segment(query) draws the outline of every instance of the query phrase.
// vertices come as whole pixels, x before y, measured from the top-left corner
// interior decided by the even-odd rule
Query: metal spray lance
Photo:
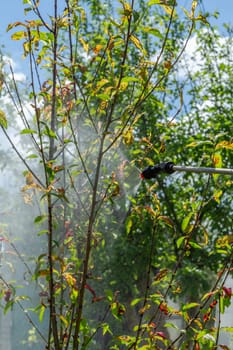
[[[233,169],[221,168],[202,167],[186,166],[177,166],[172,162],[164,162],[153,166],[149,166],[142,171],[140,175],[142,179],[149,179],[156,178],[156,176],[160,173],[172,174],[176,171],[185,172],[198,173],[217,174],[228,175],[232,175],[233,177]]]

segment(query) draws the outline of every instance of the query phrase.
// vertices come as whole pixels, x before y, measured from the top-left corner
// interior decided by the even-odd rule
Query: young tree
[[[66,0],[62,3],[54,0],[49,17],[44,13],[42,3],[34,0],[25,0],[25,21],[10,24],[8,29],[13,31],[12,40],[23,40],[24,57],[28,61],[30,81],[25,95],[21,94],[12,68],[10,82],[2,68],[3,93],[10,94],[17,117],[17,126],[20,130],[21,146],[11,137],[11,127],[15,125],[4,110],[0,114],[1,129],[24,166],[25,185],[21,187],[24,200],[38,206],[34,219],[35,225],[41,225],[38,233],[40,250],[31,264],[27,262],[7,235],[3,237],[23,263],[29,278],[37,284],[38,302],[33,295],[33,311],[39,315],[40,325],[29,311],[26,316],[46,349],[81,349],[94,348],[129,349],[176,348],[181,338],[184,347],[193,342],[194,346],[213,346],[203,336],[209,332],[207,324],[217,300],[225,307],[230,300],[229,290],[223,288],[228,261],[224,257],[231,258],[231,247],[228,241],[221,251],[213,237],[210,245],[206,227],[214,222],[209,211],[220,198],[222,189],[216,177],[214,183],[194,177],[176,178],[176,182],[158,180],[159,186],[155,183],[140,183],[138,167],[142,168],[156,160],[163,160],[168,157],[175,161],[186,161],[192,146],[185,119],[175,123],[183,103],[181,83],[173,74],[197,23],[207,22],[204,15],[196,14],[197,1],[190,1],[189,8],[181,10],[175,1],[124,2]],[[32,309],[17,292],[12,283],[2,276],[2,290],[6,311],[15,303],[23,310]],[[195,278],[199,295],[207,290],[209,270],[219,271],[220,265],[223,270],[211,291],[201,299],[192,299],[186,275]],[[163,319],[177,315],[185,323],[172,340],[166,330],[173,325]],[[184,305],[179,310],[168,305],[168,297],[181,294]],[[214,269],[203,269],[209,258],[215,262]],[[217,166],[216,154],[212,152],[214,146],[208,151]],[[124,331],[114,322],[124,319]],[[201,154],[192,152],[192,160]],[[132,185],[138,187],[133,195]],[[193,194],[191,201],[187,186]],[[196,309],[191,315],[189,309]],[[35,244],[34,235],[31,240]]]

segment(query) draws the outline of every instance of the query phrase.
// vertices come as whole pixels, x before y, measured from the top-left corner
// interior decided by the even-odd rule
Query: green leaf
[[[187,237],[185,236],[183,236],[179,238],[176,243],[178,250],[180,248],[184,241]]]
[[[34,154],[30,154],[31,155],[27,156],[27,159],[33,159],[38,158],[38,155]]]
[[[168,328],[179,329],[179,327],[173,323],[169,322],[168,322],[164,324],[163,327]]]
[[[103,331],[103,335],[106,335],[104,334],[108,333],[112,335],[113,334],[110,328],[110,325],[106,323],[103,323],[101,326]]]
[[[183,232],[186,232],[191,219],[193,215],[193,214],[191,211],[183,220],[181,226]]]
[[[139,79],[135,77],[127,76],[129,77],[123,77],[121,81],[122,82],[135,82],[139,81]]]
[[[200,306],[200,304],[196,302],[192,302],[192,303],[187,304],[182,307],[182,311],[186,311],[186,310]]]
[[[14,304],[14,300],[12,298],[11,300],[7,302],[4,308],[4,316],[11,308],[12,310],[12,308]]]
[[[39,316],[39,321],[42,322],[43,320],[44,313],[46,309],[47,308],[43,305],[42,304],[40,309]]]
[[[50,137],[51,138],[57,138],[57,136],[54,131],[53,132],[50,128],[46,127],[46,131],[45,129],[44,134]]]
[[[220,330],[222,331],[229,332],[233,333],[233,327],[221,327]]]
[[[132,306],[134,306],[143,300],[143,298],[137,298],[133,300],[132,301],[130,304]]]
[[[131,229],[133,225],[133,221],[131,217],[129,217],[131,216],[127,217],[125,225],[126,232],[127,236],[131,231]]]
[[[40,224],[46,220],[47,219],[47,215],[41,215],[37,216],[34,220],[35,225],[36,224]]]
[[[162,35],[160,30],[155,28],[147,27],[143,27],[142,29],[143,31],[159,38],[162,38]]]
[[[38,132],[36,130],[30,129],[23,129],[20,133],[21,135],[26,134],[35,134]]]
[[[40,236],[48,233],[48,230],[46,229],[42,230],[41,229],[38,233],[37,231],[37,235]]]
[[[201,246],[198,244],[192,241],[189,241],[189,245],[192,247],[197,249],[201,249]]]
[[[161,2],[161,0],[151,0],[148,2],[148,6],[151,6],[156,4],[160,4]]]
[[[225,305],[224,298],[223,296],[220,296],[219,301],[219,309],[221,314],[224,314],[225,309]]]
[[[112,290],[106,290],[105,293],[107,297],[108,301],[112,302],[111,301],[113,300],[114,296]]]

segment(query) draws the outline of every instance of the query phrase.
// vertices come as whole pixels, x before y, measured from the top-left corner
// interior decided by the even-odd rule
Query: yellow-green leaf
[[[221,168],[222,166],[222,158],[221,154],[217,153],[213,155],[213,162],[215,167],[217,168]]]
[[[25,32],[23,31],[19,31],[11,35],[11,39],[14,40],[21,40],[25,38],[26,36]]]
[[[87,42],[82,38],[79,39],[80,43],[84,46],[83,47],[84,50],[87,54],[89,50],[89,46]]]
[[[133,143],[134,139],[133,132],[133,128],[128,128],[123,134],[123,142],[127,145],[131,145]]]
[[[8,125],[5,113],[1,110],[0,111],[0,126],[4,128],[7,128],[7,123]]]
[[[221,148],[233,150],[233,143],[229,141],[223,141],[219,143],[216,145],[216,150],[219,149],[223,149]]]
[[[198,4],[198,1],[197,0],[193,0],[192,3],[191,16],[193,19],[195,12],[196,8]]]
[[[167,13],[170,17],[172,13],[174,13],[173,7],[172,7],[165,5],[161,5],[166,13]]]
[[[66,327],[68,327],[69,324],[67,319],[62,315],[59,315],[60,320],[63,322]]]
[[[182,307],[182,311],[186,311],[186,310],[200,306],[200,304],[195,302],[193,302],[188,304],[187,304]]]
[[[134,35],[132,35],[131,34],[130,39],[137,48],[144,54],[146,54],[145,49],[144,49],[142,44],[138,38]]]
[[[216,190],[214,193],[213,198],[219,205],[220,202],[220,198],[222,195],[223,191],[221,190]]]

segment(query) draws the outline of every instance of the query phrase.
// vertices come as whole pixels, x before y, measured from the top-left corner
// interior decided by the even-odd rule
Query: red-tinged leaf
[[[64,277],[66,281],[69,286],[69,287],[73,288],[76,284],[76,280],[71,273],[67,273],[67,272],[63,274]]]
[[[93,303],[102,301],[104,298],[104,296],[100,296],[98,297],[93,297],[92,302]]]
[[[218,347],[224,350],[230,350],[230,348],[228,346],[224,345],[218,345]]]
[[[49,276],[50,273],[48,269],[41,269],[43,270],[39,270],[37,273],[38,276],[41,277],[45,277]]]
[[[155,333],[156,335],[164,339],[166,339],[166,336],[164,332],[159,331]]]
[[[200,350],[201,349],[200,346],[198,342],[195,342],[194,350]]]
[[[174,223],[173,223],[172,219],[166,216],[160,216],[159,215],[158,220],[161,220],[165,222],[169,227],[173,228],[174,227]]]
[[[8,25],[7,30],[7,32],[11,30],[13,28],[18,27],[16,26],[21,26],[26,27],[26,24],[22,22],[17,21],[17,22],[12,23]]]
[[[230,288],[224,287],[223,286],[223,290],[225,295],[226,296],[230,298],[231,298],[232,294],[232,288],[228,287]]]
[[[90,291],[94,298],[96,297],[96,294],[94,290],[89,284],[85,284],[85,288]]]
[[[161,269],[163,270],[159,271],[158,275],[157,273],[154,279],[156,281],[160,281],[161,280],[167,275],[168,271],[167,269]]]

